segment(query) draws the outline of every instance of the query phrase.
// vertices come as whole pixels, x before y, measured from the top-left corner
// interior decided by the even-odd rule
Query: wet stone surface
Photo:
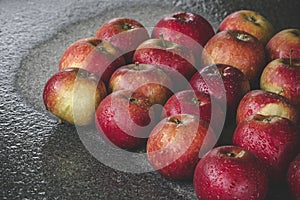
[[[215,1],[183,1],[179,0],[169,1],[131,1],[86,0],[72,1],[68,0],[56,1],[47,1],[31,0],[27,1],[1,0],[0,6],[0,144],[1,199],[146,199],[195,199],[191,182],[180,183],[164,179],[155,172],[136,174],[120,172],[104,165],[91,155],[82,143],[74,126],[66,124],[58,124],[57,119],[50,115],[44,108],[41,96],[44,84],[51,75],[56,72],[58,62],[63,51],[71,43],[80,38],[92,36],[97,28],[105,21],[113,17],[129,16],[137,19],[150,29],[159,18],[165,14],[180,10],[186,10],[198,13],[205,17],[217,28],[218,23],[230,12],[238,9],[247,8],[256,10],[264,14],[274,25],[277,30],[290,27],[300,27],[298,13],[299,2],[278,0],[265,3],[261,1],[227,1],[223,0]],[[281,199],[285,195],[275,194],[273,199]]]

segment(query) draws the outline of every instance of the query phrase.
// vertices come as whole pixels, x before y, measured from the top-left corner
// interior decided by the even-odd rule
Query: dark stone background
[[[106,16],[121,16],[130,13],[146,23],[149,14],[152,20],[159,16],[153,16],[153,9],[160,8],[159,14],[165,8],[166,14],[172,11],[181,10],[191,11],[202,15],[208,19],[216,28],[218,24],[227,14],[240,9],[251,9],[259,12],[269,19],[277,31],[286,28],[300,28],[300,17],[299,13],[300,1],[294,0],[215,0],[202,0],[146,1],[80,0],[76,1],[66,0],[56,1],[36,0],[21,1],[11,0],[0,0],[0,141],[1,199],[195,199],[191,183],[180,183],[164,179],[154,172],[142,174],[130,174],[117,171],[105,166],[98,161],[85,149],[76,133],[75,127],[67,124],[58,125],[57,120],[43,109],[41,98],[41,88],[51,74],[56,70],[56,66],[49,65],[57,63],[64,48],[72,40],[79,38],[84,34],[93,34],[92,30],[86,29],[97,25],[89,23],[89,18],[95,21],[98,16],[104,20]],[[276,190],[270,195],[270,199],[287,199],[288,195],[283,189]],[[52,46],[62,41],[60,46]],[[77,32],[71,31],[74,26]]]

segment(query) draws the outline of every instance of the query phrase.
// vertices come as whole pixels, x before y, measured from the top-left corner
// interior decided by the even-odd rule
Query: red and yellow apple
[[[274,34],[274,29],[272,23],[259,13],[252,10],[239,10],[230,14],[221,22],[219,26],[218,31],[229,30],[239,30],[244,31],[252,35],[258,39],[264,45],[268,44],[267,43]]]
[[[106,89],[104,84],[97,76],[86,71],[81,69],[75,68],[69,68],[56,73],[52,76],[47,82],[44,88],[43,94],[43,98],[46,109],[61,119],[70,123],[80,126],[88,125],[92,123],[94,119],[94,114],[97,107],[100,102],[106,95]]]

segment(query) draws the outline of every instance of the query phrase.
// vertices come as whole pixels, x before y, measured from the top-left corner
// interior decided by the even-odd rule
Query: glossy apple
[[[192,179],[195,167],[201,156],[214,146],[216,139],[213,131],[209,128],[208,123],[193,115],[185,114],[181,114],[179,115],[173,115],[164,119],[157,124],[151,132],[147,142],[147,153],[150,163],[153,167],[156,170],[163,176],[172,179],[179,180]]]
[[[221,22],[219,26],[218,31],[229,30],[239,30],[244,31],[252,35],[258,39],[264,45],[268,44],[267,43],[274,34],[274,29],[272,23],[259,13],[252,10],[239,10],[230,14]]]
[[[295,199],[298,200],[300,199],[300,154],[298,154],[290,164],[289,167],[287,175],[287,182],[289,189],[289,190]]]
[[[153,29],[152,33],[152,37],[159,39],[162,34],[166,41],[167,40],[173,42],[180,44],[192,50],[196,55],[200,54],[204,46],[207,42],[214,34],[213,28],[209,22],[202,16],[194,13],[188,12],[177,12],[165,16],[157,22]]]
[[[159,66],[170,76],[173,82],[174,87],[174,91],[179,91],[186,87],[188,81],[193,74],[197,71],[195,67],[195,60],[192,51],[181,45],[171,42],[167,41],[163,38],[159,39],[150,39],[144,42],[139,46],[135,52],[133,57],[133,61],[146,64],[151,64]]]
[[[299,118],[299,113],[296,107],[286,98],[278,94],[262,90],[252,90],[245,95],[240,102],[237,110],[237,114],[236,118],[237,124],[249,117],[249,116],[257,114],[268,116],[271,115],[283,117],[288,119],[296,123],[298,122]]]
[[[61,58],[59,62],[59,71],[68,68],[79,68],[83,69],[100,76],[104,83],[107,84],[110,77],[114,70],[121,66],[125,64],[125,59],[121,56],[119,51],[112,45],[108,42],[100,39],[92,38],[85,38],[77,41],[73,43],[66,49]]]
[[[280,58],[289,58],[292,56],[292,59],[296,59],[300,60],[300,29],[295,29],[290,28],[292,29],[285,29],[275,34],[266,45],[267,59],[269,63],[273,60]],[[291,54],[291,49],[292,51],[292,55],[289,54]]]
[[[216,123],[218,124],[219,118],[225,117],[223,112],[219,105],[220,104],[213,105],[209,95],[205,93],[197,91],[191,90],[184,90],[174,94],[174,95],[170,97],[164,106],[164,109],[162,115],[163,117],[170,116],[178,114],[189,114],[194,115],[199,117],[205,121],[209,122],[212,120]],[[214,114],[214,119],[211,119],[212,115],[212,109],[215,113]],[[214,108],[211,107],[214,106]]]
[[[259,159],[252,153],[240,147],[234,146],[220,146],[209,151],[198,163],[194,175],[194,189],[198,199],[205,200],[214,200],[218,199],[229,200],[233,199],[248,200],[263,200],[266,198],[268,190],[268,177],[266,169]]]
[[[81,69],[75,68],[69,68],[56,73],[52,76],[47,82],[44,88],[43,94],[43,98],[46,109],[61,119],[70,123],[80,126],[88,125],[92,123],[94,119],[95,110],[100,102],[106,95],[106,89],[104,84],[97,76],[86,71]]]
[[[163,105],[172,94],[172,82],[168,75],[160,68],[157,66],[148,64],[144,64],[134,63],[136,64],[131,64],[123,66],[119,68],[115,71],[111,77],[109,85],[111,91],[115,91],[125,89],[130,90],[144,94],[149,99],[152,104],[159,104]]]
[[[225,64],[230,65],[237,68],[242,71],[249,80],[252,87],[257,87],[258,85],[259,77],[265,65],[265,50],[263,44],[254,37],[246,32],[230,30],[226,30],[217,33],[208,41],[204,48],[205,49],[202,54],[202,57],[204,65],[213,64]]]
[[[300,131],[299,127],[288,119],[277,116],[272,116],[254,115],[239,123],[236,128],[233,135],[233,144],[240,146],[250,151],[256,155],[260,159],[261,159],[268,169],[271,179],[274,184],[280,183],[284,178],[287,172],[289,164],[292,160],[300,151]]]
[[[250,89],[250,85],[248,80],[244,74],[238,69],[228,65],[222,64],[218,64],[216,65],[211,65],[203,67],[200,71],[194,74],[190,81],[190,85],[194,90],[206,93],[215,98],[221,102],[225,102],[227,106],[227,117],[233,118],[235,114],[238,104],[241,99]]]
[[[261,89],[279,94],[287,98],[300,109],[300,60],[284,59],[277,59],[272,61],[267,65],[263,71],[260,79],[260,83]]]
[[[125,58],[127,63],[131,63],[133,54],[138,45],[149,38],[149,34],[143,25],[139,22],[133,19],[129,18],[122,17],[120,18],[114,18],[106,22],[96,31],[95,36],[97,38],[103,39],[108,41],[116,47],[121,51]]]
[[[151,104],[148,98],[143,95],[142,94],[127,90],[119,90],[108,95],[99,105],[96,111],[96,126],[100,134],[110,143],[115,145],[120,148],[127,149],[134,149],[139,147],[144,144],[150,132],[152,124],[153,113],[151,109]]]

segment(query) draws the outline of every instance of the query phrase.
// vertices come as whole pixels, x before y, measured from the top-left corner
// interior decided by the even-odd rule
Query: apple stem
[[[292,66],[292,57],[293,51],[294,50],[290,49],[289,56],[290,66]]]
[[[139,66],[139,62],[135,62],[135,66],[137,70],[138,69],[139,71],[140,64]]]
[[[166,46],[166,41],[164,39],[163,34],[160,34],[159,36],[162,42],[164,48],[166,48],[167,44]]]
[[[180,124],[182,124],[182,121],[179,119],[175,117],[172,117],[168,120],[175,123],[179,125]]]

